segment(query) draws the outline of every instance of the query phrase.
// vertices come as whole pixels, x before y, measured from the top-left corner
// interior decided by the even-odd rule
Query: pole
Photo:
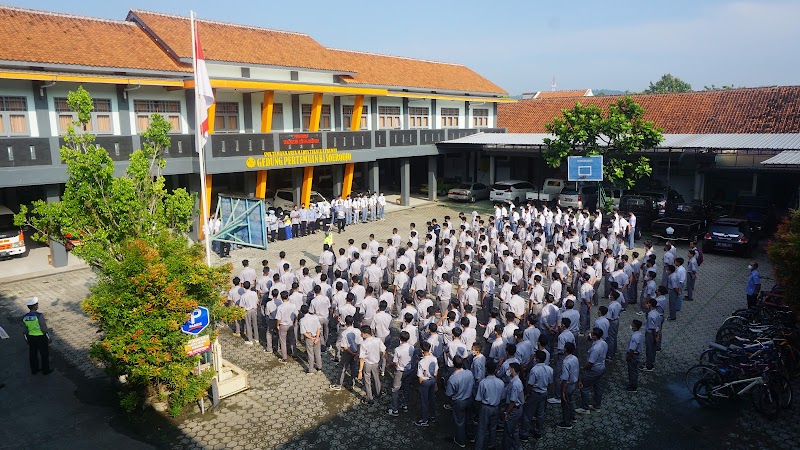
[[[199,103],[197,100],[197,86],[199,85],[197,76],[196,47],[195,13],[190,10],[191,20],[192,46],[193,57],[192,60],[195,85],[195,141],[197,150],[199,154],[199,161],[201,181],[201,227],[206,226],[210,233],[205,233],[204,240],[207,266],[211,266],[211,242],[210,227],[208,227],[208,212],[206,208],[208,201],[206,194],[206,181],[205,152],[202,146],[202,142],[200,129],[198,121],[199,117]]]

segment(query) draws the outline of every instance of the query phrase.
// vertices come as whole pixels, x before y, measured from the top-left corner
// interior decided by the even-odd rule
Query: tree
[[[692,91],[692,88],[690,84],[668,73],[661,77],[656,83],[650,82],[650,87],[643,92],[648,93],[663,93],[686,92]]]
[[[155,395],[169,402],[170,414],[177,414],[185,404],[200,398],[208,388],[213,372],[193,374],[200,356],[187,357],[183,346],[189,337],[178,329],[198,305],[207,306],[215,320],[241,319],[242,309],[226,307],[221,293],[229,279],[230,265],[214,268],[205,266],[202,247],[190,241],[186,235],[195,214],[195,198],[182,188],[167,192],[162,171],[166,163],[161,152],[171,144],[168,134],[171,127],[161,115],[152,114],[148,129],[142,133],[143,148],[132,153],[125,176],[115,177],[114,163],[107,151],[94,143],[94,136],[84,131],[91,115],[92,99],[88,92],[80,86],[77,91],[69,93],[67,103],[77,113],[78,121],[69,127],[60,155],[67,166],[68,179],[62,200],[54,203],[35,202],[30,212],[24,206],[15,218],[17,225],[29,225],[35,230],[34,238],[41,241],[52,239],[64,243],[71,239],[81,241],[72,251],[95,269],[97,280],[82,306],[102,332],[102,338],[91,347],[90,355],[102,361],[110,375],[126,377],[127,381],[123,404],[131,407],[144,396]],[[206,331],[212,340],[217,336],[212,326]]]
[[[733,85],[724,85],[719,87],[713,84],[710,86],[704,86],[704,90],[707,91],[726,90],[735,89],[737,88]]]
[[[776,279],[783,290],[787,305],[793,308],[796,314],[800,307],[800,211],[792,210],[788,216],[781,222],[767,248],[768,257],[773,265]]]
[[[545,125],[546,130],[556,138],[544,138],[545,148],[543,154],[548,165],[555,168],[559,167],[567,156],[576,155],[594,156],[602,155],[604,164],[604,178],[616,186],[629,189],[634,185],[636,179],[650,175],[652,171],[649,159],[643,156],[637,158],[634,154],[639,151],[656,147],[663,139],[662,130],[649,121],[643,119],[644,109],[628,96],[610,105],[607,112],[595,105],[584,106],[577,102],[573,108],[562,110],[562,116],[554,119]]]

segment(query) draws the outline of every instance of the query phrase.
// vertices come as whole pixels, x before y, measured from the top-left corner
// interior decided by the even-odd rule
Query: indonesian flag
[[[195,25],[195,60],[194,64],[195,72],[195,100],[198,106],[197,110],[198,112],[197,122],[200,135],[200,148],[203,148],[208,139],[209,125],[209,116],[208,111],[214,102],[214,96],[205,62],[204,55],[197,28]]]

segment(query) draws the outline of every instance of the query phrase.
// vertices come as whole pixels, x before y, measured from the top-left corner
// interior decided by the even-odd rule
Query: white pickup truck
[[[558,198],[559,195],[567,183],[564,179],[547,178],[544,182],[543,188],[538,191],[526,193],[526,200],[547,203],[555,202]]]

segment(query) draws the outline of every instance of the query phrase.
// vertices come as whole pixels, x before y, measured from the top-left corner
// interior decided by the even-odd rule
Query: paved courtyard
[[[220,331],[224,357],[249,371],[252,389],[224,400],[216,409],[201,415],[197,409],[174,421],[146,412],[130,417],[117,410],[114,392],[102,370],[85,354],[97,331],[81,311],[79,302],[85,298],[93,276],[88,269],[0,285],[0,323],[13,338],[0,342],[0,382],[7,386],[0,390],[0,448],[125,448],[326,449],[456,448],[451,440],[452,414],[442,408],[443,392],[439,391],[438,423],[422,430],[412,425],[419,413],[418,393],[412,388],[410,410],[396,418],[386,415],[386,400],[373,407],[359,403],[364,389],[329,391],[336,367],[329,355],[323,355],[324,371],[315,375],[305,375],[302,350],[299,360],[282,365],[261,347],[245,345],[227,329]],[[627,381],[624,363],[619,357],[609,365],[602,411],[578,418],[577,426],[567,431],[554,428],[560,409],[549,404],[544,439],[523,444],[523,448],[796,448],[800,439],[798,407],[784,411],[778,419],[769,422],[753,411],[746,399],[723,410],[700,409],[684,386],[684,375],[730,311],[744,304],[743,286],[747,273],[747,260],[727,255],[707,255],[698,279],[695,302],[685,302],[677,322],[666,322],[662,352],[658,354],[655,372],[641,374],[639,393],[629,394],[624,389]],[[39,296],[42,309],[54,331],[53,358],[56,371],[47,377],[28,375],[25,345],[19,323],[27,297]],[[373,232],[382,243],[395,226],[406,237],[409,222],[416,222],[418,230],[429,219],[471,211],[476,207],[443,202],[389,213],[386,221],[350,227],[334,240],[344,246],[350,237],[360,244]],[[294,265],[301,257],[316,263],[323,237],[319,235],[272,244],[268,251],[241,249],[231,253],[235,273],[239,272],[241,259],[249,259],[256,267],[263,258],[276,263],[279,251],[286,251]],[[627,344],[634,307],[621,315],[620,345]],[[588,344],[580,338],[578,354],[583,364]],[[769,276],[771,269],[761,253],[762,274]],[[681,246],[678,253],[684,255],[687,247]]]

